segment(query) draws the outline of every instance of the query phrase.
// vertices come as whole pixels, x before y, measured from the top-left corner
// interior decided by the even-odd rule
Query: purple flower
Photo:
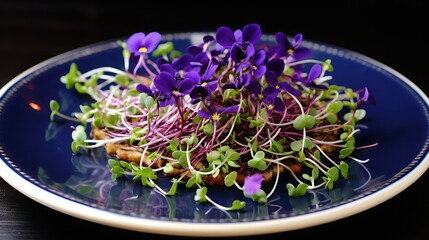
[[[221,114],[232,113],[237,113],[238,109],[238,105],[235,105],[227,107],[215,108],[214,106],[210,105],[208,106],[207,107],[207,111],[204,110],[200,110],[199,109],[198,114],[200,117],[212,119],[212,120],[217,121],[220,119]]]
[[[244,189],[246,195],[251,196],[256,193],[261,189],[262,185],[263,177],[261,174],[257,173],[256,174],[248,176],[245,177],[244,182]]]
[[[158,91],[165,94],[175,97],[179,97],[190,93],[195,84],[193,80],[189,79],[176,79],[176,78],[172,73],[172,68],[171,68],[166,65],[162,65],[165,66],[165,71],[163,71],[158,75],[156,76],[154,80],[154,84]]]
[[[263,90],[261,84],[256,80],[252,80],[247,87],[248,92],[249,92],[254,99],[260,100],[264,101],[264,99],[269,99],[274,100],[274,98],[276,98],[278,94],[278,92],[273,86],[269,86],[264,89]]]
[[[250,74],[241,74],[235,79],[234,83],[227,83],[222,86],[223,89],[232,89],[239,90],[249,85],[251,81],[252,77]]]
[[[367,87],[365,87],[365,88],[359,91],[358,92],[358,93],[362,91],[364,92],[361,98],[359,94],[358,96],[358,104],[359,106],[366,102],[368,102],[375,105],[376,104],[375,99]]]
[[[174,102],[174,98],[168,93],[163,93],[158,91],[154,86],[150,87],[144,84],[141,83],[136,86],[136,90],[140,92],[141,93],[145,93],[157,100],[159,106],[162,107],[169,106],[167,105],[172,105]]]
[[[280,82],[279,83],[279,78],[282,74],[285,66],[284,61],[281,59],[276,58],[271,60],[265,65],[267,66],[267,70],[265,74],[266,79],[269,85],[275,87],[278,91],[282,90],[286,91],[295,96],[300,96],[301,92],[297,89],[293,88],[290,84],[284,81]]]
[[[288,37],[284,34],[280,32],[279,32],[275,34],[276,42],[277,42],[279,46],[278,51],[277,50],[278,57],[291,57],[295,60],[299,60],[304,58],[310,55],[311,53],[310,49],[300,46],[303,38],[302,34],[296,34],[292,43],[288,40]]]
[[[242,70],[243,69],[249,70],[253,75],[255,79],[262,77],[265,73],[267,69],[267,67],[263,64],[265,63],[266,55],[265,51],[262,49],[258,51],[254,54],[248,56],[250,57],[246,59],[240,63],[236,69],[236,73]]]
[[[285,105],[283,101],[278,97],[274,98],[264,98],[263,101],[266,105],[269,112],[272,112],[274,110],[279,112],[283,112],[285,109]]]
[[[207,89],[201,86],[197,86],[192,89],[192,90],[189,94],[192,100],[191,101],[192,104],[195,104],[201,101],[202,101],[206,100],[209,96],[209,93]]]
[[[255,24],[248,24],[242,29],[244,30],[239,30],[239,29],[234,32],[228,27],[223,26],[218,29],[216,33],[216,39],[218,43],[222,46],[226,48],[231,48],[235,44],[240,45],[238,46],[243,46],[243,44],[253,44],[257,43],[260,39],[262,35],[261,29],[259,25]]]
[[[127,49],[136,56],[138,56],[152,52],[158,45],[161,40],[161,36],[162,35],[157,32],[152,32],[146,35],[146,34],[142,32],[138,32],[130,36],[127,41]]]

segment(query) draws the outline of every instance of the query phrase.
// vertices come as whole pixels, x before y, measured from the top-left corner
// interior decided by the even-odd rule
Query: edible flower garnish
[[[265,205],[277,188],[287,188],[290,197],[299,197],[314,189],[322,188],[333,189],[338,179],[348,179],[348,161],[358,161],[364,163],[369,160],[356,158],[357,150],[376,146],[378,144],[360,145],[357,136],[360,130],[357,123],[363,121],[366,113],[362,106],[367,102],[376,104],[368,88],[354,90],[342,85],[329,84],[333,67],[330,59],[313,59],[310,50],[304,43],[302,34],[297,34],[290,40],[288,36],[280,32],[275,34],[275,42],[262,41],[262,33],[260,25],[251,23],[236,31],[222,25],[215,33],[202,35],[200,42],[179,51],[171,41],[163,41],[161,33],[153,32],[148,33],[138,32],[118,44],[123,50],[124,68],[101,67],[82,73],[73,62],[69,72],[60,78],[68,89],[76,89],[78,93],[89,95],[94,101],[89,105],[81,105],[80,111],[70,116],[61,113],[59,103],[55,100],[51,101],[51,119],[64,118],[79,123],[73,128],[71,148],[74,154],[83,154],[91,148],[105,147],[110,157],[109,162],[113,179],[124,178],[140,182],[143,186],[156,188],[159,192],[167,196],[175,195],[179,186],[195,189],[195,201],[203,203],[208,202],[223,210],[241,210],[246,204],[246,198]],[[211,185],[221,185],[227,188],[235,188],[243,193],[243,198],[235,200],[229,207],[221,205],[210,198]],[[166,177],[171,178],[171,187],[167,190],[157,185],[158,179]],[[278,185],[281,175],[289,175],[293,180],[285,186]]]

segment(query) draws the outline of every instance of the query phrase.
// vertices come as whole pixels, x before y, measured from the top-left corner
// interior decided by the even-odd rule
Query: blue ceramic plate
[[[79,110],[79,105],[89,100],[67,89],[58,79],[68,71],[71,63],[76,62],[82,72],[101,66],[123,67],[122,50],[115,41],[107,41],[68,52],[47,60],[27,70],[12,80],[0,90],[0,176],[12,186],[30,198],[53,209],[78,218],[110,226],[137,231],[164,234],[194,236],[233,236],[272,233],[309,227],[341,219],[366,210],[395,196],[413,183],[425,172],[429,165],[428,151],[429,119],[428,109],[429,101],[425,94],[409,80],[394,70],[370,58],[348,50],[317,42],[304,42],[312,50],[314,58],[323,60],[330,58],[334,67],[333,82],[356,89],[367,86],[376,98],[376,105],[366,105],[367,116],[361,126],[363,130],[356,136],[360,144],[379,143],[376,148],[360,152],[360,157],[371,159],[364,165],[350,160],[349,179],[338,183],[333,190],[320,189],[299,198],[289,198],[286,187],[278,189],[265,206],[248,202],[244,210],[239,212],[224,212],[207,204],[199,204],[194,201],[195,192],[180,188],[175,197],[165,197],[152,189],[129,181],[112,181],[104,148],[97,149],[86,155],[76,155],[71,152],[71,123],[50,122],[49,100],[54,99],[61,103],[61,112],[71,113]],[[210,190],[210,197],[228,207],[234,199],[242,199],[242,193],[220,187],[215,187]],[[164,40],[173,40],[176,48],[183,50],[195,39],[201,39],[201,33],[166,34]],[[264,36],[264,41],[273,41],[272,36]]]

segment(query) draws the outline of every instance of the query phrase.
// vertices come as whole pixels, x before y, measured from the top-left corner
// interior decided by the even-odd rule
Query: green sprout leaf
[[[170,189],[166,194],[167,196],[171,196],[175,195],[177,190],[178,180],[175,178],[173,178],[172,181],[173,181],[172,185]]]
[[[155,105],[155,101],[152,97],[145,93],[141,93],[140,96],[140,104],[144,107],[149,110],[151,110],[154,105]]]
[[[196,190],[196,195],[194,196],[194,200],[198,202],[203,203],[207,202],[206,196],[207,192],[207,187],[203,187]]]
[[[54,120],[55,115],[59,112],[60,107],[59,103],[55,100],[51,100],[50,103],[50,108],[51,112],[50,117],[51,120]]]
[[[229,187],[233,185],[234,185],[234,183],[237,177],[237,173],[236,171],[232,171],[232,172],[226,175],[224,179],[224,182],[227,187]]]
[[[268,201],[267,195],[264,190],[260,189],[256,192],[256,193],[251,196],[252,200],[255,202],[263,204],[266,204]]]
[[[234,200],[232,206],[227,210],[234,211],[240,210],[242,209],[246,206],[246,202],[238,200]]]
[[[308,185],[304,183],[299,183],[297,187],[295,187],[292,183],[288,183],[286,186],[288,190],[288,195],[292,197],[297,197],[305,195],[307,190]]]
[[[316,121],[316,120],[313,116],[306,114],[301,114],[303,115],[299,115],[293,122],[293,125],[296,130],[301,130],[305,128],[311,128],[315,125]]]
[[[156,57],[168,54],[169,53],[174,50],[174,46],[173,42],[165,42],[167,43],[159,44],[158,47],[152,52],[152,56]]]
[[[342,175],[344,179],[348,179],[348,172],[349,166],[346,162],[342,161],[341,160],[339,167],[341,174]]]

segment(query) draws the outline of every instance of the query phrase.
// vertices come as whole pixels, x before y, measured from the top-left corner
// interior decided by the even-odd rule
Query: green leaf
[[[325,188],[329,189],[330,190],[334,189],[333,188],[333,185],[334,181],[328,177],[322,177],[322,178],[325,183]]]
[[[246,206],[246,202],[238,200],[234,200],[232,206],[227,210],[233,211],[240,210]]]
[[[330,168],[329,168],[326,174],[328,177],[334,181],[337,181],[339,177],[339,171],[337,167],[332,167]]]
[[[196,190],[196,195],[194,196],[194,200],[201,203],[207,202],[206,196],[207,192],[207,187],[203,187]]]
[[[187,157],[186,156],[186,152],[184,151],[174,151],[172,154],[173,158],[177,159],[182,167],[186,168],[187,167],[188,167]]]
[[[366,115],[366,110],[362,109],[359,109],[355,111],[355,114],[353,120],[356,122],[362,120]],[[346,121],[350,120],[351,116],[352,118],[352,114],[353,113],[349,112],[345,114],[344,113],[343,119]]]
[[[121,85],[127,85],[129,79],[128,78],[126,75],[119,74],[115,76],[115,82]]]
[[[336,113],[340,112],[343,107],[343,102],[341,101],[337,101],[330,103],[327,109],[328,112],[332,113]]]
[[[79,72],[76,63],[72,63],[70,66],[69,73],[68,73],[60,78],[60,81],[65,84],[67,89],[70,89],[74,87],[75,85],[75,80],[78,76]]]
[[[363,119],[366,115],[366,110],[362,109],[358,109],[357,111],[356,109],[355,116],[355,121],[359,121]]]
[[[304,143],[304,147],[308,149],[308,150],[312,150],[316,145],[312,142],[310,138],[306,137]]]
[[[58,102],[55,100],[51,100],[50,103],[50,107],[51,111],[50,118],[51,121],[54,120],[55,115],[58,113],[60,107]]]
[[[193,122],[196,126],[201,120],[201,117],[198,115],[197,115],[193,118]]]
[[[50,100],[50,107],[51,111],[58,112],[60,107],[59,104],[56,100]]]
[[[228,149],[225,153],[225,159],[228,161],[235,161],[239,159],[240,158],[240,154],[234,150],[232,149]]]
[[[207,136],[211,136],[213,135],[214,127],[212,123],[210,122],[208,123],[206,123],[203,127],[203,131]]]
[[[145,93],[141,93],[140,96],[140,104],[144,107],[149,110],[151,110],[154,105],[155,105],[155,101],[152,97]]]
[[[349,166],[346,162],[342,161],[341,160],[339,167],[341,174],[342,175],[344,179],[348,179],[348,172]]]
[[[320,171],[319,168],[315,167],[312,169],[312,175],[313,179],[317,179],[319,176]]]
[[[216,160],[220,159],[221,155],[222,154],[218,151],[210,151],[212,152],[208,153],[206,158],[209,163],[210,163]]]
[[[108,165],[112,168],[118,166],[120,166],[119,162],[117,160],[113,159],[109,159],[108,161]]]
[[[267,165],[265,161],[266,160],[264,160],[253,159],[248,161],[248,166],[254,168],[255,168],[262,171],[266,170],[267,166]]]
[[[72,133],[72,139],[75,141],[79,143],[83,143],[87,138],[87,133],[86,135],[85,129],[82,125],[78,125]]]
[[[338,117],[337,114],[331,113],[327,113],[326,118],[327,121],[331,124],[333,124],[337,122],[338,121]]]
[[[231,148],[227,145],[224,145],[218,148],[218,150],[219,152],[224,153]]]
[[[302,146],[302,141],[300,140],[295,141],[291,142],[290,146],[292,150],[297,152],[301,150]]]
[[[175,137],[174,139],[172,139],[168,141],[170,145],[166,148],[170,151],[174,151],[178,150],[179,142]]]
[[[258,160],[258,161],[261,160],[265,160],[265,152],[261,151],[257,151],[254,156],[253,159]]]
[[[78,153],[79,149],[79,145],[76,141],[72,141],[71,146],[72,152],[74,153]]]
[[[172,164],[170,163],[166,163],[163,169],[163,172],[167,174],[173,173],[174,172],[174,168]]]
[[[189,188],[193,187],[195,184],[199,184],[202,183],[202,179],[200,175],[199,174],[195,174],[193,175],[192,175],[190,179],[186,182],[186,187]]]
[[[334,69],[331,63],[331,59],[326,59],[322,66],[322,70],[325,71],[327,71],[332,72]]]
[[[174,49],[174,45],[173,42],[165,42],[167,43],[159,44],[158,47],[152,52],[152,56],[156,57],[168,54],[169,53]]]
[[[353,153],[354,149],[354,147],[347,147],[342,149],[341,148],[339,158],[342,159],[346,158],[348,156],[352,153]]]
[[[271,151],[279,153],[283,153],[284,149],[282,144],[278,141],[273,140],[271,143],[270,150]]]
[[[78,92],[82,94],[88,93],[87,92],[87,87],[86,87],[80,83],[78,81],[74,86],[77,91]]]
[[[237,177],[237,173],[236,171],[232,171],[232,172],[226,175],[224,179],[225,186],[229,187],[233,185],[234,185],[234,183]]]
[[[174,178],[171,180],[173,181],[172,186],[171,186],[169,191],[165,194],[168,196],[172,196],[175,195],[177,190],[178,180]]]
[[[170,60],[173,60],[181,56],[182,54],[183,53],[177,50],[174,50],[170,52],[169,56]]]
[[[292,197],[297,197],[305,195],[307,190],[308,185],[304,183],[299,183],[297,187],[295,187],[292,183],[288,183],[286,186],[288,190],[288,195]]]
[[[227,161],[227,165],[231,167],[237,168],[242,167],[235,161]]]
[[[266,204],[268,201],[267,195],[266,194],[264,190],[260,189],[256,192],[256,193],[251,196],[251,197],[254,202],[257,202],[262,204]]]
[[[118,165],[119,166],[116,166],[112,167],[110,171],[112,175],[112,179],[117,179],[121,177],[125,171],[123,168]]]
[[[293,121],[293,125],[296,130],[301,130],[305,128],[311,128],[315,125],[316,121],[316,120],[313,116],[306,114],[301,114]]]

